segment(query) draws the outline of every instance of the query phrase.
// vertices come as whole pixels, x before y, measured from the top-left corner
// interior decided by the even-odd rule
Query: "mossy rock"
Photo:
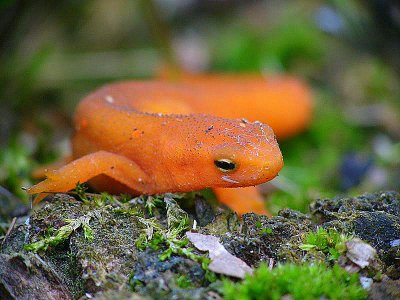
[[[153,218],[163,230],[168,230],[167,209],[162,205],[156,206],[150,214],[141,198],[124,203],[110,200],[102,202],[90,201],[91,197],[82,201],[65,194],[51,196],[45,205],[33,211],[28,222],[18,222],[2,246],[0,253],[0,298],[9,299],[17,298],[68,299],[84,299],[90,297],[97,299],[147,299],[156,297],[161,299],[180,298],[203,299],[221,296],[223,290],[221,278],[217,276],[215,283],[211,282],[200,262],[174,253],[160,261],[160,257],[167,248],[164,244],[139,250],[135,243],[146,228],[141,219]],[[336,228],[341,232],[351,234],[367,241],[376,248],[385,266],[384,272],[393,279],[397,277],[399,252],[395,242],[400,238],[399,224],[400,194],[393,192],[385,192],[350,198],[341,198],[318,200],[311,206],[311,216],[288,209],[283,210],[273,218],[246,213],[241,220],[229,210],[207,204],[204,199],[190,197],[192,205],[186,204],[191,227],[194,220],[202,220],[196,229],[199,233],[216,235],[228,251],[254,268],[262,262],[277,264],[287,262],[298,263],[303,260],[320,261],[326,259],[325,255],[312,256],[299,248],[306,234],[315,231],[317,227]],[[26,251],[26,244],[38,242],[71,223],[67,220],[78,220],[83,219],[89,220],[91,239],[82,227],[76,227],[63,241],[36,252]],[[396,282],[388,278],[385,284],[374,283],[381,293],[385,286],[392,286]],[[194,255],[204,255],[197,250],[193,250]],[[375,290],[371,290],[370,295],[376,295]]]
[[[385,268],[392,279],[400,279],[400,193],[391,191],[388,192],[379,192],[372,194],[367,194],[356,197],[340,197],[332,199],[325,199],[314,202],[311,206],[311,213],[316,221],[327,228],[339,228],[343,232],[352,234],[369,243],[376,249],[380,258],[385,264]]]

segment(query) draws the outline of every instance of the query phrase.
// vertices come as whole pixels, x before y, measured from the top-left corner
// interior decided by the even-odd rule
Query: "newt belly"
[[[262,199],[254,186],[268,181],[275,177],[283,166],[283,159],[273,131],[266,123],[270,120],[279,137],[287,137],[304,128],[310,119],[311,103],[308,91],[294,79],[275,79],[271,86],[262,81],[257,82],[251,77],[241,79],[242,85],[233,79],[220,77],[218,85],[214,85],[207,79],[191,79],[178,83],[162,81],[130,81],[104,86],[83,99],[77,107],[74,118],[75,131],[72,141],[72,161],[59,169],[47,172],[45,180],[28,189],[29,194],[65,192],[74,188],[77,182],[88,182],[97,190],[115,193],[146,194],[155,194],[167,192],[185,192],[209,188],[214,190],[219,200],[241,214],[247,212],[266,213]]]

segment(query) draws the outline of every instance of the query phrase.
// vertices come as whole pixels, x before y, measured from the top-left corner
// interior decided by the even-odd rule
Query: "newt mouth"
[[[225,175],[220,178],[225,181],[225,182],[237,184],[240,182],[235,180],[234,180],[229,177],[228,175]]]

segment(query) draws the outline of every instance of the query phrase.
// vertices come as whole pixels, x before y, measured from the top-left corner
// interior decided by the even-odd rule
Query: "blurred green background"
[[[84,95],[106,82],[135,78],[152,78],[166,62],[174,61],[185,68],[195,72],[247,72],[290,73],[305,79],[312,87],[316,103],[316,110],[312,125],[305,133],[293,139],[279,142],[286,162],[280,177],[263,188],[269,195],[269,207],[275,213],[286,206],[306,212],[310,201],[320,197],[367,192],[385,189],[399,189],[400,163],[400,6],[396,1],[372,0],[291,1],[287,0],[255,1],[251,0],[185,0],[133,1],[124,0],[56,1],[24,1],[2,0],[0,5],[0,176],[1,194],[3,198],[28,200],[21,187],[31,185],[30,171],[39,165],[54,160],[68,153],[68,138],[71,131],[71,118],[75,105]]]

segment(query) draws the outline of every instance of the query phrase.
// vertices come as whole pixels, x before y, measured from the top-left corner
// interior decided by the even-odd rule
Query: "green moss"
[[[327,255],[329,254],[329,260],[337,260],[346,250],[345,242],[351,239],[350,236],[339,233],[338,231],[332,228],[326,230],[320,226],[316,232],[312,232],[308,233],[304,240],[306,242],[299,246],[301,250],[308,251],[320,251]]]
[[[79,199],[86,203],[87,202],[89,201],[86,193],[87,189],[87,187],[83,184],[82,184],[78,181],[74,190]]]
[[[139,217],[137,218],[145,227],[136,242],[137,249],[143,250],[147,247],[150,247],[154,249],[158,249],[160,245],[164,244],[169,247],[161,257],[165,259],[169,257],[172,253],[176,253],[176,249],[186,245],[185,239],[180,239],[183,233],[190,228],[189,219],[187,213],[181,209],[174,199],[172,194],[165,194],[163,199],[167,213],[167,227],[165,230],[155,217],[149,218],[148,219]],[[156,206],[152,204],[146,208],[152,207],[149,212],[153,213],[152,209]],[[151,203],[155,203],[153,200],[157,198],[151,197]]]
[[[255,272],[252,276],[248,276],[240,283],[236,283],[226,280],[223,289],[226,300],[233,299],[239,299],[244,300],[249,299],[281,299],[285,296],[290,296],[290,299],[300,299],[304,300],[311,299],[365,299],[367,293],[360,285],[357,274],[350,274],[336,265],[331,269],[324,265],[312,265],[308,264],[302,265],[295,265],[291,264],[279,265],[271,271],[267,266],[262,264]]]
[[[267,228],[262,228],[261,231],[262,234],[272,234],[273,230],[273,229],[269,227]]]
[[[30,158],[32,151],[16,137],[14,137],[8,144],[0,148],[0,185],[4,187],[21,199],[28,201],[28,196],[25,191],[20,188],[22,187],[27,187],[33,184],[30,175],[34,166],[33,162]]]
[[[189,287],[193,284],[192,283],[188,277],[184,275],[179,276],[176,280],[176,283],[178,287],[183,288],[184,288],[184,289]]]
[[[190,227],[189,218],[187,213],[181,209],[174,199],[175,196],[180,197],[179,195],[171,194],[167,193],[162,196],[154,197],[150,197],[150,202],[146,202],[145,206],[146,206],[149,214],[153,215],[153,209],[165,205],[166,213],[167,228],[164,227],[155,217],[147,218],[136,216],[137,220],[145,226],[135,243],[136,247],[142,251],[149,247],[155,250],[164,250],[159,258],[161,262],[170,258],[173,254],[186,257],[201,264],[202,267],[205,271],[205,278],[210,282],[214,282],[216,278],[215,274],[207,269],[210,261],[207,257],[193,253],[193,248],[187,247],[189,240],[184,238],[184,234]]]
[[[28,251],[32,251],[36,252],[42,250],[47,250],[49,246],[56,246],[62,243],[69,238],[72,233],[81,227],[83,228],[84,236],[87,240],[92,241],[94,237],[93,236],[93,232],[90,226],[89,227],[89,222],[92,216],[89,213],[89,215],[81,217],[77,219],[68,219],[64,221],[68,224],[61,227],[54,232],[54,229],[50,228],[48,232],[48,236],[45,237],[36,242],[29,244],[24,245],[24,249]]]
[[[150,216],[153,216],[153,211],[155,208],[160,206],[163,202],[162,198],[158,197],[150,196],[148,196],[146,202],[145,201],[145,206]]]

